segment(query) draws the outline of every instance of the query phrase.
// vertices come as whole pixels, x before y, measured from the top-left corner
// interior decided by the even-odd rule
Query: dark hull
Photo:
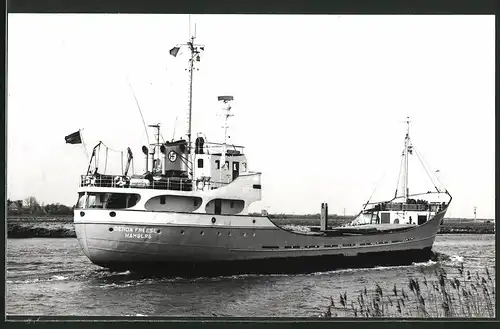
[[[245,274],[292,274],[321,272],[349,268],[360,268],[380,266],[387,266],[410,265],[415,262],[423,262],[432,259],[434,255],[430,247],[419,250],[414,250],[360,253],[355,256],[332,255],[286,258],[273,258],[253,260],[220,261],[206,262],[166,262],[162,263],[154,262],[108,262],[97,265],[117,271],[129,270],[136,273],[145,274],[152,274],[166,276],[198,277],[203,276],[215,276]]]

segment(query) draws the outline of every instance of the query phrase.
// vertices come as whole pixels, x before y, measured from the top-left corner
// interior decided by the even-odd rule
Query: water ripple
[[[432,260],[420,262],[407,266],[393,266],[369,268],[343,269],[299,275],[281,274],[270,275],[254,274],[191,278],[177,278],[140,275],[130,272],[112,272],[94,265],[82,254],[76,239],[9,239],[7,251],[7,282],[6,297],[8,314],[84,315],[171,316],[208,316],[212,317],[233,316],[319,316],[329,303],[330,296],[338,297],[340,293],[355,294],[365,288],[371,289],[375,282],[389,289],[395,284],[407,286],[409,276],[425,274],[432,276],[437,268],[446,268],[448,273],[456,273],[462,264],[473,272],[483,272],[485,266],[495,266],[495,251],[494,236],[460,235],[437,236]]]

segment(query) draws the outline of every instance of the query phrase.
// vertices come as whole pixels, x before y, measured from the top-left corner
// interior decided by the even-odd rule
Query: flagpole
[[[86,143],[85,145],[84,139],[82,134],[82,130],[84,129],[79,129],[80,136],[82,141],[82,145],[83,145],[86,156],[89,162],[89,157],[87,148],[86,147]]]

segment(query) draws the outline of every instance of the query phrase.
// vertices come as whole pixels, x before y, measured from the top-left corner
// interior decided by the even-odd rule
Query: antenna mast
[[[191,57],[189,60],[189,89],[188,122],[188,130],[187,134],[188,138],[188,146],[190,149],[191,145],[192,115],[192,98],[193,80],[193,76],[194,60],[193,60],[195,52],[194,47],[194,41],[195,37],[191,35],[191,40],[188,44],[191,53]]]
[[[229,117],[235,116],[234,115],[229,113],[232,107],[230,103],[230,102],[234,100],[233,96],[218,96],[218,101],[222,101],[225,106],[226,107],[221,110],[226,113],[223,114],[224,118],[224,125],[221,127],[224,128],[224,146],[226,145],[227,141],[227,131],[229,127],[228,122]]]
[[[408,200],[409,190],[408,183],[408,179],[409,175],[408,170],[409,166],[408,157],[409,154],[412,154],[412,146],[410,140],[409,134],[410,124],[410,120],[408,116],[406,121],[407,125],[407,131],[405,139],[405,167],[404,188],[404,196],[406,201]]]
[[[187,69],[189,72],[189,90],[188,113],[188,129],[187,133],[188,141],[188,151],[191,159],[192,155],[192,148],[191,144],[192,126],[192,106],[193,78],[193,72],[195,68],[195,62],[200,62],[200,57],[201,51],[204,51],[204,46],[202,45],[195,44],[196,32],[196,27],[194,35],[191,35],[191,26],[190,15],[189,18],[189,28],[190,36],[189,41],[185,44],[178,45],[170,50],[170,54],[175,57],[176,57],[181,47],[185,46],[189,49],[190,55],[188,62],[189,62],[189,68]],[[192,178],[192,172],[189,173],[190,178]],[[192,161],[190,160],[190,161],[192,165]]]
[[[218,101],[222,102],[224,106],[223,110],[222,108],[224,119],[224,125],[221,127],[224,128],[224,141],[221,154],[222,154],[221,159],[221,167],[225,166],[227,149],[227,131],[229,127],[228,122],[229,117],[231,117],[234,115],[229,113],[232,107],[230,103],[234,100],[233,96],[218,96]],[[221,172],[221,181],[222,179],[222,170]],[[230,168],[225,168],[228,169]]]
[[[160,154],[160,125],[159,123],[157,124],[152,124],[148,126],[156,130],[155,136],[156,138],[156,143],[150,144],[150,146],[152,146],[150,150],[152,161],[151,168],[151,172],[153,172],[157,165],[157,162],[161,160],[155,159],[155,155],[156,156]]]

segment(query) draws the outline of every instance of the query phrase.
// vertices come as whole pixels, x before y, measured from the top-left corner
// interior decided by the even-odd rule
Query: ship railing
[[[193,182],[191,179],[183,178],[177,178],[169,177],[158,179],[160,180],[155,179],[149,180],[145,178],[136,178],[119,175],[103,175],[97,176],[85,175],[81,175],[80,187],[99,187],[122,188],[132,188],[155,189],[186,191],[193,191]]]
[[[402,204],[402,210],[405,211],[427,211],[428,209],[428,205],[424,204]]]
[[[122,188],[133,188],[156,189],[184,191],[203,190],[210,190],[219,188],[231,184],[226,182],[220,182],[208,180],[199,181],[192,181],[191,179],[174,177],[164,177],[157,179],[156,177],[151,180],[144,178],[136,178],[119,175],[101,175],[97,176],[89,175],[81,175],[80,187],[99,187]]]
[[[219,143],[205,143],[204,148],[208,154],[215,154],[222,153],[223,151],[223,144]],[[235,154],[239,153],[240,154],[244,154],[244,147],[231,144],[226,144],[226,152],[230,154]]]
[[[437,204],[431,203],[426,204],[424,203],[415,204],[399,203],[381,203],[375,205],[371,210],[380,211],[435,211],[442,205],[439,203],[435,203]]]

